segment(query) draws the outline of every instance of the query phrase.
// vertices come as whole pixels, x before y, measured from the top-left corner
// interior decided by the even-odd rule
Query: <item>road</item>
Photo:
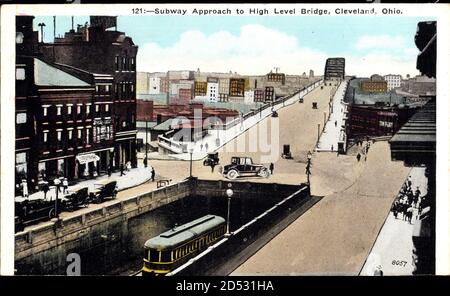
[[[388,142],[376,142],[370,149],[367,160],[358,162],[353,156],[340,156],[330,153],[320,153],[313,161],[313,176],[311,180],[313,194],[320,192],[325,193],[325,197],[307,212],[289,226],[232,273],[232,275],[279,275],[330,274],[358,275],[385,219],[391,204],[409,171],[401,162],[391,162]]]

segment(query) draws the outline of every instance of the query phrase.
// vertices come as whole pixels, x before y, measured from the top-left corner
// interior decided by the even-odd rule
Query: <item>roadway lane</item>
[[[371,248],[375,241],[393,200],[406,177],[409,171],[401,162],[391,162],[388,142],[378,142],[371,146],[368,156],[367,161],[358,162],[351,156],[339,156],[330,153],[324,153],[313,159],[313,177],[311,181],[313,186],[313,193],[323,189],[314,189],[314,184],[324,184],[329,186],[324,191],[330,191],[330,195],[326,196],[307,212],[289,226],[232,273],[234,275],[270,274],[274,275],[301,274],[337,274],[358,275]],[[335,173],[340,171],[342,175],[348,174],[343,185],[335,181],[336,189],[334,194],[332,185]],[[326,168],[330,168],[334,172],[328,175],[320,172],[327,172]],[[324,154],[328,156],[322,159]]]

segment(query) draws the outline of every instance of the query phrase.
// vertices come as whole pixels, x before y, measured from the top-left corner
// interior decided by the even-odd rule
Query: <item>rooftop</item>
[[[34,68],[35,84],[42,86],[72,86],[85,87],[90,86],[90,84],[72,75],[49,64],[39,59],[34,58]]]

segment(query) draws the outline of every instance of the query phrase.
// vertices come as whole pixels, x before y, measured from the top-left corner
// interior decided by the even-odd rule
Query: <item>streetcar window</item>
[[[159,254],[160,252],[156,250],[152,250],[154,249],[148,251],[150,251],[150,261],[153,262],[159,262]]]
[[[144,258],[148,260],[150,260],[150,255],[149,257],[150,253],[150,250],[146,249],[145,248],[144,254]]]
[[[162,251],[161,254],[161,262],[170,262],[171,260],[171,253],[168,251]]]

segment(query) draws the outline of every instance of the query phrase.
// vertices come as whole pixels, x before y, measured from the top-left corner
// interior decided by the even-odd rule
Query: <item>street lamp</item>
[[[147,168],[148,160],[148,120],[146,117],[146,130],[145,147],[145,158],[144,167]]]
[[[310,151],[308,151],[307,158],[307,164],[306,168],[307,180],[308,186],[310,183],[311,167],[311,161],[312,155]]]
[[[58,197],[60,184],[61,182],[59,178],[55,178],[53,182],[56,187],[56,196],[54,208],[55,212],[55,216],[56,220],[59,220],[58,209]]]
[[[231,197],[232,197],[234,193],[232,189],[230,188],[229,187],[226,191],[227,199],[228,199],[227,212],[227,221],[226,232],[225,236],[229,236],[230,234],[230,211]],[[229,186],[231,185],[230,183]]]
[[[191,147],[189,151],[190,155],[190,178],[192,178],[192,164],[193,158],[192,160],[193,154],[194,149],[192,148]]]

